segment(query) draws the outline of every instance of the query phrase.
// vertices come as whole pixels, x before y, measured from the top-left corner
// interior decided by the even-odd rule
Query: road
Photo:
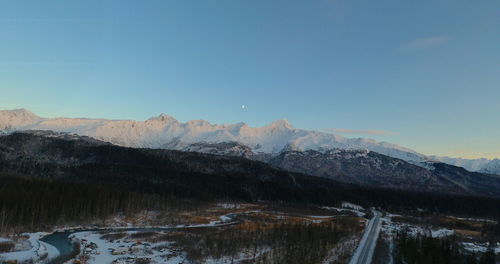
[[[368,223],[362,238],[352,258],[348,264],[369,264],[371,263],[377,240],[380,232],[381,222],[381,213],[374,210],[374,215],[372,219],[370,219]]]

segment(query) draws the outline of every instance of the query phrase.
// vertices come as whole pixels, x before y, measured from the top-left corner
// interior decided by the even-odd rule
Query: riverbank
[[[283,238],[283,233],[310,235],[315,234],[331,233],[331,235],[319,240],[329,246],[316,245],[323,250],[334,247],[342,237],[346,236],[349,230],[358,230],[353,233],[360,233],[363,221],[358,217],[359,212],[353,213],[350,209],[334,208],[289,208],[258,204],[216,204],[207,210],[182,213],[176,216],[184,220],[174,225],[153,225],[133,226],[129,223],[123,222],[116,226],[65,226],[55,227],[51,233],[39,238],[41,242],[53,245],[63,258],[71,254],[71,262],[91,263],[133,263],[137,261],[145,261],[142,263],[189,263],[193,261],[204,263],[236,263],[251,259],[284,258],[294,253],[281,251],[283,243],[297,243],[304,240],[292,237]],[[313,258],[308,251],[299,256],[305,260]],[[77,243],[80,250],[74,255],[73,243]],[[34,261],[34,263],[47,263],[53,256],[42,261]],[[146,213],[155,219],[159,213]],[[348,257],[352,253],[346,251],[344,255]],[[332,252],[325,251],[322,255],[328,255]]]

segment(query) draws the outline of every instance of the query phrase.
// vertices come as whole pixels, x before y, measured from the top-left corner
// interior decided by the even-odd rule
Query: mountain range
[[[421,167],[428,168],[435,162],[442,162],[452,165],[463,167],[468,170],[500,175],[500,159],[489,160],[485,159],[469,160],[465,159],[431,156],[427,156],[405,147],[385,142],[378,142],[372,139],[362,138],[348,138],[333,134],[295,128],[285,119],[278,120],[262,127],[250,127],[244,123],[216,125],[204,120],[194,120],[183,123],[168,115],[162,114],[144,121],[76,118],[46,118],[40,117],[25,109],[0,111],[0,130],[4,133],[23,130],[49,130],[57,132],[63,132],[86,136],[121,146],[139,148],[153,148],[203,152],[215,154],[243,156],[248,157],[252,156],[256,159],[268,159],[285,151],[303,151],[312,150],[322,152],[334,149],[355,150],[367,150],[402,160]]]
[[[276,160],[266,163],[242,157],[160,149],[122,147],[88,137],[48,131],[24,131],[0,135],[0,186],[8,196],[16,208],[25,208],[27,198],[37,199],[36,192],[45,194],[38,199],[50,198],[59,201],[62,193],[52,190],[63,190],[64,186],[83,190],[69,194],[70,204],[87,205],[84,196],[98,204],[109,202],[107,192],[113,191],[122,199],[147,195],[144,206],[161,206],[164,202],[185,200],[218,201],[267,201],[281,203],[338,206],[345,200],[367,207],[380,207],[398,211],[418,208],[435,212],[451,212],[459,214],[493,216],[498,215],[500,191],[498,178],[469,172],[464,169],[448,165],[441,169],[442,164],[434,164],[436,173],[430,173],[421,167],[374,152],[337,150],[327,154],[319,153],[328,159],[336,156],[335,162],[341,169],[335,171],[341,174],[353,174],[355,180],[365,181],[368,185],[362,184],[344,183],[350,179],[339,177],[343,182],[327,177],[317,177],[276,167],[280,161],[289,158],[275,156]],[[279,155],[305,155],[301,164],[317,164],[316,151],[288,151]],[[393,166],[396,177],[382,173]],[[380,179],[384,178],[394,186],[380,185]],[[413,182],[408,182],[408,177],[414,177]],[[48,209],[59,209],[56,205]],[[400,172],[408,169],[408,174]],[[29,216],[33,211],[27,211]]]
[[[263,172],[249,175],[251,181],[266,179],[269,172],[281,170],[280,174],[291,174],[312,177],[308,182],[322,182],[312,179],[319,177],[334,181],[333,186],[342,183],[366,187],[430,193],[471,195],[500,197],[500,176],[468,171],[462,168],[442,163],[428,163],[428,168],[412,164],[402,160],[367,150],[337,149],[317,151],[313,150],[300,151],[296,150],[284,150],[276,155],[255,153],[248,147],[235,142],[207,143],[192,143],[186,151],[168,150],[162,149],[122,147],[90,137],[67,133],[39,130],[24,130],[0,135],[0,172],[12,173],[20,175],[30,175],[42,178],[71,178],[78,181],[87,182],[91,179],[97,182],[105,182],[111,179],[111,171],[118,177],[128,175],[130,181],[145,179],[150,184],[156,181],[155,177],[169,177],[179,169],[179,165],[165,166],[165,162],[180,161],[188,170],[204,174],[236,176],[242,172],[238,164],[245,163],[244,168],[267,167]],[[218,186],[220,181],[211,176],[202,179]],[[103,164],[110,167],[103,170]],[[235,188],[243,187],[236,183]],[[147,188],[159,188],[153,185]],[[188,188],[183,181],[183,188]],[[103,150],[110,151],[107,155]]]

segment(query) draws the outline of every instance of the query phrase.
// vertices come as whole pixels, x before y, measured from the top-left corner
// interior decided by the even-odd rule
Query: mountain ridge
[[[434,171],[407,162],[368,150],[347,150],[339,149],[322,152],[311,150],[305,151],[287,150],[276,156],[255,154],[249,148],[237,143],[221,143],[213,144],[201,143],[193,144],[191,151],[182,151],[163,149],[133,148],[118,146],[89,137],[72,134],[47,131],[19,131],[0,136],[0,172],[32,175],[40,177],[57,178],[73,175],[74,179],[85,180],[77,175],[93,176],[93,171],[104,163],[110,165],[113,171],[120,172],[115,176],[128,175],[134,171],[139,178],[159,176],[155,168],[163,167],[161,175],[170,175],[174,171],[178,171],[179,167],[164,167],[163,162],[176,160],[183,163],[184,157],[190,157],[190,163],[181,166],[199,173],[216,175],[223,174],[234,178],[241,173],[238,163],[250,168],[257,166],[292,176],[287,178],[293,183],[295,176],[319,178],[310,181],[332,180],[339,184],[343,184],[404,191],[500,197],[500,177],[478,173],[470,172],[462,168],[442,163],[434,164]],[[254,180],[265,179],[268,172],[253,174]],[[205,165],[201,166],[198,157],[204,160]],[[105,174],[96,181],[106,180]],[[110,152],[105,154],[101,151]]]
[[[193,143],[204,142],[216,143],[227,142],[238,142],[251,148],[254,152],[277,153],[281,152],[286,146],[293,145],[302,150],[338,148],[357,149],[364,148],[374,151],[390,154],[396,152],[391,155],[413,155],[416,162],[424,161],[424,156],[404,147],[384,142],[377,142],[371,139],[355,138],[351,139],[332,134],[295,128],[285,119],[277,120],[261,127],[251,127],[244,123],[228,124],[213,124],[204,120],[193,120],[185,122],[180,122],[171,116],[164,114],[143,121],[73,118],[37,118],[21,119],[25,116],[8,111],[0,111],[5,116],[11,113],[12,118],[7,118],[6,122],[1,123],[0,130],[4,130],[8,127],[12,130],[50,130],[58,132],[65,132],[88,136],[122,146],[135,147],[161,148],[176,141],[180,142],[175,148],[184,147]]]
[[[459,166],[458,159],[444,159],[443,157],[427,156],[405,147],[387,142],[380,142],[367,138],[348,138],[329,133],[294,128],[287,119],[280,119],[261,127],[251,127],[243,122],[232,124],[213,124],[205,120],[192,120],[183,123],[171,116],[163,113],[143,121],[76,118],[46,118],[40,117],[25,109],[0,111],[0,131],[6,132],[24,130],[49,130],[57,132],[64,132],[87,136],[121,146],[129,147],[169,149],[193,151],[192,144],[205,143],[209,144],[236,142],[250,148],[255,154],[269,154],[276,155],[291,148],[295,150],[305,151],[310,150],[324,151],[332,149],[365,149],[395,158],[401,159],[413,164],[427,168],[436,160]],[[500,166],[489,166],[486,162],[478,168],[463,163],[466,169],[474,171],[483,171],[489,173],[500,174]]]

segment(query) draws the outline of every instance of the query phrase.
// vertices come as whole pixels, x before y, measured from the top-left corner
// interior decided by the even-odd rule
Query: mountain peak
[[[8,110],[0,110],[0,130],[8,130],[16,127],[28,125],[36,122],[40,120],[40,117],[39,117],[30,111],[23,108],[22,109]]]
[[[281,119],[279,119],[274,121],[267,125],[267,127],[278,128],[282,128],[293,129],[293,127],[289,121],[285,118]]]
[[[24,116],[29,117],[33,117],[40,118],[32,112],[24,108],[19,108],[21,109],[5,110],[0,110],[0,113],[4,114],[2,115],[7,115],[7,114],[11,115]]]
[[[203,120],[193,120],[182,124],[170,115],[162,114],[151,118],[144,122],[124,122],[131,125],[124,125],[123,121],[117,120],[70,118],[45,118],[39,117],[26,109],[0,110],[0,134],[11,131],[30,130],[51,130],[59,132],[69,132],[84,136],[88,136],[123,146],[133,147],[166,148],[182,150],[182,148],[190,144],[200,142],[216,143],[227,142],[236,142],[251,147],[259,152],[269,154],[278,153],[286,147],[299,150],[326,150],[334,148],[353,149],[365,149],[407,161],[413,164],[426,167],[429,158],[412,150],[393,144],[360,138],[346,138],[331,134],[294,128],[287,119],[280,119],[261,127],[250,127],[243,123],[215,125]],[[500,164],[494,163],[488,164],[489,160],[471,161],[456,161],[450,158],[446,163],[455,164],[459,163],[468,169],[476,171],[483,169],[491,173],[500,174]]]
[[[160,114],[160,115],[153,117],[152,117],[147,120],[153,121],[151,120],[166,122],[166,123],[173,122],[179,122],[175,118],[167,114],[163,113]]]

